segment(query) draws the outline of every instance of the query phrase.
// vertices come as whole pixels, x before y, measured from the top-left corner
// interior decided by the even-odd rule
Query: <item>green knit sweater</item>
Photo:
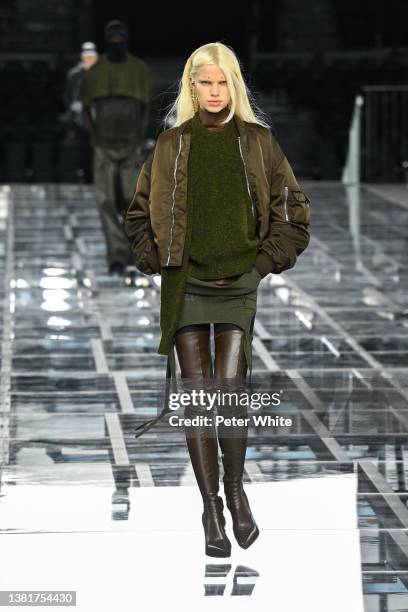
[[[202,279],[213,279],[236,275],[251,271],[256,259],[259,243],[256,231],[256,225],[246,181],[245,170],[239,148],[238,133],[234,120],[230,121],[225,129],[219,132],[212,132],[203,125],[197,113],[193,118],[186,130],[191,132],[191,144],[188,163],[187,228],[182,266],[176,267],[163,267],[161,273],[161,301],[160,322],[162,337],[157,353],[168,355],[172,347],[172,342],[177,326],[182,306],[185,282],[188,275]]]
[[[201,279],[215,279],[249,272],[252,268],[256,256],[259,243],[241,155],[239,149],[237,129],[233,120],[229,122],[226,128],[220,132],[211,132],[202,123],[197,115],[192,119],[193,143],[191,163],[192,189],[193,213],[194,220],[189,258],[189,275]]]

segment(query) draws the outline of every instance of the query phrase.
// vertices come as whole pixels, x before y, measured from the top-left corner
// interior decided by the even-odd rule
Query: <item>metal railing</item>
[[[381,181],[388,182],[399,181],[404,178],[404,168],[408,159],[408,85],[381,85],[377,86],[364,86],[363,91],[365,107],[363,133],[363,173],[365,181]]]
[[[380,181],[385,182],[392,182],[404,180],[408,183],[408,86],[401,86],[386,85],[382,86],[364,86],[362,90],[363,96],[357,93],[348,138],[348,150],[345,164],[342,175],[342,182],[346,184],[359,184],[362,175],[363,180],[370,182]]]

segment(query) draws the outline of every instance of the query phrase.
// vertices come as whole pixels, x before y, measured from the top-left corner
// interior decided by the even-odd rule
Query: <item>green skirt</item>
[[[216,285],[207,281],[187,276],[184,290],[182,307],[176,330],[187,325],[203,323],[234,323],[244,330],[244,350],[250,374],[248,379],[251,384],[252,370],[252,344],[254,323],[256,312],[258,286],[262,277],[254,266],[250,272],[242,274],[238,280],[229,285]],[[171,391],[177,392],[176,370],[175,363],[175,342],[173,336],[172,347],[167,360],[166,387],[163,409],[158,416],[142,423],[136,429],[136,438],[140,437],[171,411],[168,404],[168,398]]]
[[[204,323],[232,323],[243,329],[245,334],[244,343],[245,355],[251,378],[252,374],[252,347],[253,331],[257,302],[257,291],[261,276],[255,267],[250,272],[242,274],[238,280],[229,285],[216,285],[207,281],[187,276],[181,313],[176,330],[188,325]],[[175,377],[175,348],[173,340],[173,346],[168,359],[168,368],[171,378]]]

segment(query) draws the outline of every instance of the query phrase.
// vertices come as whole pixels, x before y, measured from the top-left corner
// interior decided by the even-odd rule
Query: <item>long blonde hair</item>
[[[196,49],[190,56],[185,64],[182,76],[179,82],[179,89],[177,97],[166,114],[164,121],[166,125],[177,126],[194,116],[195,111],[191,94],[189,77],[195,78],[200,68],[205,65],[216,64],[223,72],[227,81],[230,98],[229,107],[230,111],[223,123],[230,121],[235,114],[244,121],[256,123],[269,128],[269,124],[264,118],[264,114],[257,106],[252,95],[243,78],[239,61],[233,50],[228,46],[220,42],[206,44]]]

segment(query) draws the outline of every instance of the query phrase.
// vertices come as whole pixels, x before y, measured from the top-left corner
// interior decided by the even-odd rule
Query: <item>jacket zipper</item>
[[[251,194],[248,180],[246,167],[244,159],[242,152],[241,143],[241,139],[239,135],[238,140],[240,153],[244,167],[246,181],[248,193],[251,201],[252,213],[255,219],[255,215],[254,206]]]
[[[285,217],[287,222],[289,222],[289,219],[287,209],[288,190],[288,188],[286,185],[284,188],[285,192],[284,207]]]
[[[170,239],[168,249],[168,256],[167,260],[166,265],[168,265],[170,260],[170,250],[173,237],[174,217],[175,198],[175,194],[177,186],[176,178],[178,159],[180,154],[182,141],[182,135],[180,135],[179,140],[179,148],[178,153],[176,157],[175,163],[174,178],[174,186],[172,200],[173,198],[172,205],[172,224],[170,232]]]

